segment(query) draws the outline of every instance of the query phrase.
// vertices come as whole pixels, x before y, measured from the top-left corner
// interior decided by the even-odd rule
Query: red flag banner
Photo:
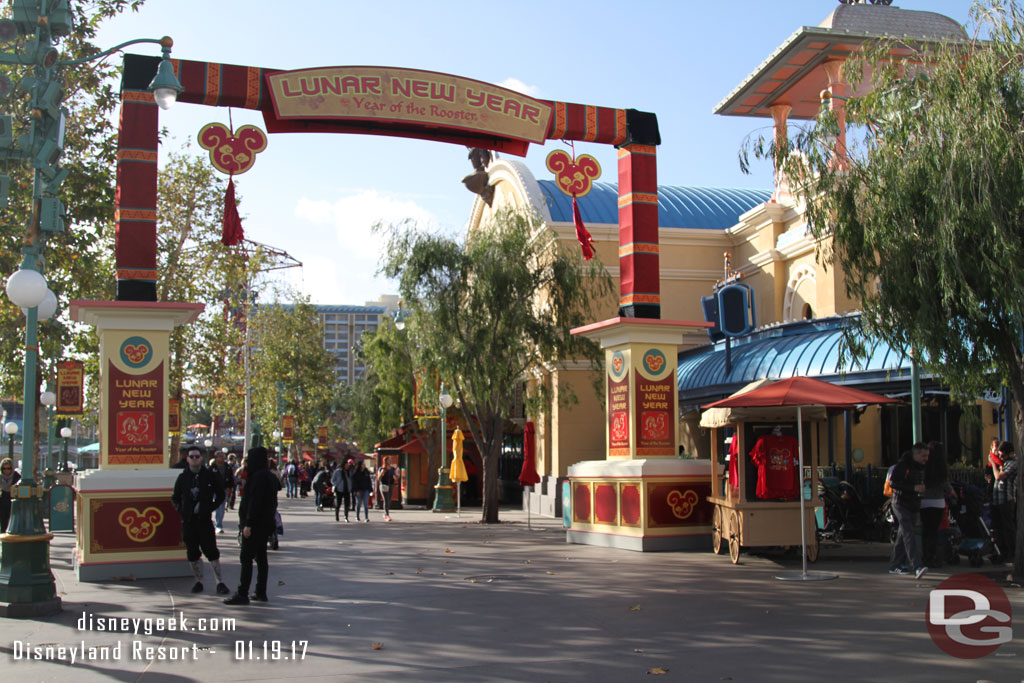
[[[179,433],[181,430],[181,423],[180,400],[171,398],[168,402],[168,431],[171,433]]]
[[[592,237],[584,225],[577,201],[577,197],[573,196],[572,200],[573,214],[574,221],[577,237],[581,245],[583,256],[585,260],[590,260],[594,255]]]
[[[82,415],[84,410],[84,364],[80,361],[71,360],[58,363],[57,368],[57,399],[56,410],[58,415]]]
[[[241,242],[244,237],[241,221],[237,208],[235,197],[235,190],[232,177],[229,181],[225,196],[225,206],[223,218],[222,243],[227,246],[233,246]]]
[[[282,419],[282,423],[283,441],[286,443],[292,443],[294,440],[294,418],[291,416],[284,416]]]

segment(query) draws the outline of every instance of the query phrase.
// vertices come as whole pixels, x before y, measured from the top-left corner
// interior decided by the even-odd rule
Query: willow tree
[[[483,461],[483,523],[498,523],[499,492],[498,465],[504,432],[517,387],[531,371],[541,371],[551,363],[568,358],[599,360],[597,344],[570,334],[570,329],[595,319],[591,308],[611,291],[610,279],[598,261],[585,266],[578,249],[562,249],[555,234],[535,216],[507,209],[495,213],[491,220],[461,242],[422,230],[410,222],[392,227],[382,264],[383,274],[398,280],[401,295],[415,322],[410,340],[416,367],[436,368],[440,380],[446,383],[466,419]],[[431,403],[436,404],[436,387],[430,387]]]
[[[908,46],[886,42],[846,65],[846,77],[857,85],[870,73],[872,90],[847,102],[848,146],[845,156],[835,155],[836,118],[827,112],[783,146],[755,145],[760,155],[773,157],[789,178],[794,179],[806,201],[808,226],[821,245],[819,257],[843,270],[847,291],[861,304],[863,329],[897,348],[916,350],[923,366],[947,382],[954,395],[969,399],[995,386],[1008,385],[1013,397],[1015,442],[1022,444],[1024,424],[1024,221],[1024,18],[1015,2],[973,7],[972,16],[988,39],[916,46],[908,59],[894,60],[891,50]],[[1018,537],[1014,571],[1024,577],[1024,503],[1018,505]]]
[[[438,387],[417,386],[417,376],[436,376],[437,373],[419,364],[427,361],[423,355],[415,352],[412,340],[419,338],[417,318],[409,318],[401,329],[392,324],[382,324],[375,331],[364,334],[357,350],[366,367],[365,376],[345,388],[344,408],[351,416],[352,430],[360,443],[369,444],[383,439],[397,427],[408,428],[408,435],[417,441],[428,456],[427,473],[432,475],[439,467],[440,437],[439,420],[415,416],[414,405],[434,405]],[[434,395],[416,397],[417,389]]]

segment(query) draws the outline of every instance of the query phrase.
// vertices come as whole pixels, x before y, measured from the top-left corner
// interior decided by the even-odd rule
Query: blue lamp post
[[[0,115],[0,159],[28,161],[34,172],[32,212],[27,224],[20,269],[7,279],[6,292],[11,302],[23,308],[26,316],[23,392],[24,423],[22,480],[12,488],[12,514],[0,557],[0,617],[37,617],[56,613],[62,609],[49,563],[49,542],[52,538],[43,525],[38,502],[43,493],[35,478],[37,446],[35,442],[39,319],[47,317],[38,309],[49,298],[45,272],[44,248],[48,234],[63,232],[65,208],[56,193],[69,172],[59,165],[64,143],[64,128],[68,112],[62,105],[64,89],[60,74],[62,68],[99,59],[130,44],[155,43],[162,47],[163,58],[150,88],[159,106],[167,108],[183,89],[174,77],[170,59],[171,38],[132,40],[83,59],[61,62],[54,43],[71,32],[70,0],[11,0],[12,19],[0,20],[0,42],[7,43],[20,36],[26,38],[22,53],[0,52],[0,64],[30,67],[32,76],[23,79],[20,86],[29,94],[29,131],[14,140],[11,115]],[[0,175],[0,198],[5,203],[9,178]]]

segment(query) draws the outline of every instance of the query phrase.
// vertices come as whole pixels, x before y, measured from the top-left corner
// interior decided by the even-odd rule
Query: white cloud
[[[289,279],[312,297],[313,303],[339,305],[358,305],[377,299],[380,294],[395,292],[395,284],[375,275],[386,240],[385,235],[373,233],[372,226],[378,222],[396,223],[408,218],[423,226],[437,225],[437,220],[431,212],[409,199],[375,190],[360,190],[331,201],[300,198],[293,209],[295,218],[312,226],[310,230],[295,229],[294,234],[307,233],[314,236],[302,249],[292,251],[303,264],[301,272],[287,272]],[[334,231],[334,239],[330,238],[326,231]]]
[[[539,93],[539,88],[536,86],[528,85],[518,79],[513,77],[510,77],[498,83],[499,86],[525,94],[532,97],[536,97]]]

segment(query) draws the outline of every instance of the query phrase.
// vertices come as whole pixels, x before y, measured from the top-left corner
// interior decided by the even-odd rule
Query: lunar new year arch
[[[354,133],[437,140],[524,156],[530,143],[542,143],[547,139],[576,140],[616,145],[619,149],[620,315],[631,318],[660,318],[660,301],[656,149],[661,139],[654,113],[540,100],[493,85],[446,74],[389,67],[329,67],[288,71],[173,59],[175,72],[185,90],[178,95],[178,102],[261,110],[269,133],[288,132]],[[158,110],[148,89],[160,59],[126,54],[122,87],[117,182],[116,231],[117,299],[121,301],[156,301],[156,225]]]

